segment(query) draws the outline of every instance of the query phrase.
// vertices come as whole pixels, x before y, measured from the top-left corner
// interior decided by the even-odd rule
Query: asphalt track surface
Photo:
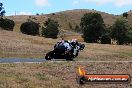
[[[42,63],[47,62],[46,59],[42,59],[34,58],[35,59],[31,58],[0,58],[0,63]],[[121,62],[125,63],[132,62],[132,61],[81,61],[75,60],[75,62],[81,62],[86,63],[90,62],[93,63],[91,62],[95,63],[93,62],[99,63],[103,63],[101,62],[106,63],[113,62],[111,63]],[[63,62],[67,60],[62,59],[54,60],[56,59],[52,60],[50,61],[53,62],[51,61],[56,62]]]

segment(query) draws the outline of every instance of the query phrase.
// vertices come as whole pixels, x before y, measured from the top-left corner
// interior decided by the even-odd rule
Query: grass
[[[49,51],[53,49],[54,44],[55,44],[61,39],[57,38],[59,39],[42,38],[44,37],[35,36],[25,35],[20,33],[7,31],[1,30],[0,31],[0,57],[3,58],[44,58],[45,54],[49,52]],[[83,60],[88,61],[131,61],[132,59],[132,50],[131,46],[125,46],[102,44],[96,44],[84,43],[82,38],[81,37],[80,35],[71,35],[69,36],[65,35],[64,38],[67,39],[71,40],[73,38],[77,38],[79,42],[83,43],[86,45],[85,49],[79,53],[79,56],[75,59],[81,61]]]
[[[53,62],[55,61],[50,62],[40,63],[28,64],[24,63],[16,64],[10,64],[8,63],[4,64],[0,64],[0,88],[81,88],[79,87],[86,88],[131,88],[132,86],[132,82],[129,86],[129,84],[109,84],[105,85],[97,84],[90,84],[82,86],[78,85],[76,81],[77,70],[78,66],[82,66],[86,69],[88,74],[128,74],[132,75],[132,71],[131,69],[132,63],[130,62],[123,63],[113,62],[105,63],[95,62],[97,63],[87,62],[88,61],[131,61],[132,59],[132,50],[131,46],[106,45],[96,44],[84,43],[80,35],[79,35],[75,33],[71,33],[74,35],[64,35],[64,38],[67,39],[77,38],[79,42],[83,42],[86,46],[84,50],[80,52],[78,57],[76,58],[74,62]],[[28,16],[17,16],[8,18],[13,18],[16,24],[14,30],[16,32],[5,31],[0,29],[0,57],[3,58],[44,58],[45,54],[51,50],[52,50],[55,43],[61,39],[57,38],[59,39],[50,39],[37,36],[32,36],[26,35],[19,33],[20,29],[19,29],[21,24],[27,20]],[[69,28],[69,22],[74,26],[76,25],[74,24],[79,24],[81,16],[85,13],[90,11],[82,10],[77,10],[73,11],[68,11],[60,13],[56,13],[55,17],[51,15],[40,16],[36,17],[41,24],[46,18],[51,16],[52,19],[58,20],[61,26],[61,30],[66,31],[64,32],[68,33],[70,32],[66,30],[72,30],[70,29]],[[106,24],[112,24],[114,21],[116,17],[112,15],[109,15],[105,13],[101,13],[103,17]],[[83,62],[78,62],[81,61]]]
[[[49,78],[45,76],[47,75],[43,73],[38,72],[40,73],[36,73],[35,76],[37,79],[42,80],[49,80]]]
[[[0,88],[79,88],[81,87],[77,84],[76,79],[77,70],[78,66],[82,66],[86,69],[88,74],[128,74],[132,75],[132,72],[131,67],[132,63],[128,62],[129,63],[117,63],[119,62],[111,63],[96,63],[78,62],[47,62],[45,63],[27,64],[26,63],[16,64],[0,64]],[[109,84],[105,85],[97,84],[90,84],[82,86],[82,88],[128,88],[129,86],[129,84]]]

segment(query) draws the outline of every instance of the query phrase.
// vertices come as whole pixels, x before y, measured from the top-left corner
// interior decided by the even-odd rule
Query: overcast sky
[[[6,15],[14,15],[16,11],[17,16],[18,15],[29,15],[39,13],[39,14],[44,13],[44,14],[57,12],[62,11],[76,9],[94,9],[99,11],[106,12],[112,14],[123,14],[121,13],[126,12],[132,9],[132,0],[0,0],[4,5],[4,7],[6,11]]]

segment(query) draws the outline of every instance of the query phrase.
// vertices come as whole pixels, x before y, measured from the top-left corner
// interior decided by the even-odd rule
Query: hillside
[[[15,32],[7,31],[0,29],[0,57],[5,57],[9,58],[14,57],[31,58],[35,58],[35,57],[39,58],[43,58],[44,54],[51,49],[52,49],[51,45],[56,42],[56,40],[50,39],[46,39],[42,37],[34,36],[26,35],[19,33]]]
[[[80,9],[76,9],[78,10],[71,10],[59,12],[55,13],[55,16],[52,12],[52,14],[48,14],[47,16],[58,21],[62,26],[62,29],[70,30],[69,25],[70,23],[73,27],[74,29],[75,25],[79,25],[81,20],[81,18],[85,13],[96,12],[101,14],[104,20],[105,24],[110,25],[112,25],[114,21],[115,21],[117,17],[114,15],[102,12],[94,10]]]
[[[110,25],[112,25],[115,20],[116,20],[117,16],[110,14],[94,10],[82,9],[77,9],[75,10],[70,10],[59,12],[48,14],[36,16],[34,15],[31,16],[31,20],[32,18],[33,20],[42,24],[43,22],[47,20],[47,18],[50,18],[55,20],[59,22],[60,26],[60,29],[65,32],[67,32],[67,30],[72,30],[69,28],[69,24],[71,24],[73,27],[74,29],[75,25],[79,25],[80,23],[81,18],[85,13],[96,12],[101,14],[104,20],[105,24]],[[29,20],[29,16],[26,16],[19,15],[15,16],[10,16],[6,18],[13,19],[15,21],[16,25],[14,29],[14,31],[19,31],[19,30],[21,23],[25,22],[25,20],[26,22],[28,18]]]
[[[13,58],[11,57],[20,58],[44,58],[45,54],[51,50],[53,49],[54,44],[55,44],[61,39],[55,39],[45,38],[37,36],[33,36],[22,34],[17,32],[7,31],[0,29],[0,57],[7,58]],[[85,49],[79,53],[79,56],[75,59],[77,60],[98,61],[102,60],[103,61],[126,61],[124,60],[130,61],[132,58],[132,50],[131,46],[122,46],[114,45],[92,44],[82,42],[81,36],[77,35],[70,35],[72,36],[67,35],[69,36],[64,36],[65,39],[67,39],[71,40],[73,38],[77,38],[79,42],[81,42],[85,44]]]

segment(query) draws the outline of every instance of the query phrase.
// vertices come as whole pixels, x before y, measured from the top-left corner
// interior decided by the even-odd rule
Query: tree
[[[124,15],[122,16],[127,18],[128,17],[128,13],[126,12],[125,12],[122,14]]]
[[[22,24],[20,28],[20,29],[22,33],[35,36],[35,35],[39,35],[39,24],[36,23],[32,21],[23,23]]]
[[[6,13],[3,6],[3,3],[0,3],[0,17],[2,18],[5,14]]]
[[[116,43],[120,45],[121,45],[126,43],[127,41],[127,37],[128,31],[130,27],[128,24],[128,22],[125,18],[121,17],[122,18],[118,18],[115,22],[112,27],[111,33],[111,37],[118,42]]]
[[[101,38],[101,44],[111,44],[111,39],[109,35],[103,35]]]
[[[13,31],[14,25],[15,27],[15,22],[14,21],[9,19],[5,19],[1,18],[0,21],[0,27],[1,27],[6,30]]]
[[[44,23],[45,27],[42,27],[42,33],[41,33],[43,37],[49,38],[53,38],[53,39],[57,38],[57,36],[59,32],[58,28],[59,26],[58,22],[57,22],[53,20],[49,19]]]
[[[104,31],[104,22],[102,16],[98,13],[88,13],[84,14],[84,15],[81,19],[81,21],[80,25],[83,32],[83,36],[81,37],[83,37],[85,42],[95,43],[99,42],[97,41],[101,39],[99,38],[103,35]]]
[[[15,22],[12,20],[6,18],[4,19],[3,17],[5,14],[6,13],[3,6],[3,3],[0,3],[0,27],[4,28],[2,29],[13,31],[14,25],[15,27]]]
[[[127,38],[127,44],[132,44],[132,25],[131,25],[128,31]]]
[[[39,16],[39,13],[36,13],[37,16]]]

